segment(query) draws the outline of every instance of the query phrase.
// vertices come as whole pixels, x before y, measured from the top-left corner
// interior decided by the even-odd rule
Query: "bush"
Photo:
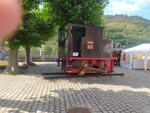
[[[45,55],[51,55],[53,50],[52,47],[48,46],[50,45],[45,45],[44,47]]]
[[[40,50],[39,49],[34,47],[34,48],[31,49],[32,53],[32,55],[40,55]]]

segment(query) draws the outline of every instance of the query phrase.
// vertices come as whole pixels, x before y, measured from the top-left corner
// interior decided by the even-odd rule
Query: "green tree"
[[[18,49],[20,46],[28,48],[33,47],[38,47],[53,36],[56,33],[55,24],[52,20],[53,20],[51,13],[49,9],[43,6],[42,10],[41,8],[40,10],[39,5],[41,2],[41,0],[22,0],[22,1],[24,8],[24,20],[22,23],[22,25],[18,32],[14,37],[14,38],[8,41],[9,43],[9,56],[8,65],[5,71],[4,71],[5,73],[14,74],[18,74],[22,73],[22,70],[19,68],[18,63]],[[30,56],[29,54],[28,56]]]
[[[53,22],[53,15],[51,15],[49,14],[50,10],[47,7],[43,6],[43,8],[39,10],[32,10],[32,13],[31,11],[29,18],[28,16],[26,20],[23,21],[27,23],[25,24],[29,24],[30,25],[24,27],[27,27],[25,32],[24,30],[22,34],[28,34],[28,35],[24,37],[27,39],[25,44],[23,41],[22,47],[23,45],[26,49],[26,65],[34,65],[34,63],[32,63],[31,51],[30,48],[33,47],[38,47],[46,41],[51,39],[56,33],[55,24],[55,22]],[[32,24],[32,28],[31,26]]]
[[[103,13],[104,12],[103,10],[108,3],[108,1],[106,0],[49,0],[51,1],[47,0],[48,3],[49,1],[49,7],[51,7],[55,16],[55,20],[56,20],[58,25],[62,25],[70,22],[71,23],[75,23],[89,25],[95,24],[93,25],[100,26],[104,22]]]

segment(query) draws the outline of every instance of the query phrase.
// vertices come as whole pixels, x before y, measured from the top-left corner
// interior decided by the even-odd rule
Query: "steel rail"
[[[46,79],[57,79],[70,78],[77,78],[90,77],[106,76],[122,76],[125,74],[123,73],[110,73],[106,74],[92,73],[86,73],[85,75],[81,76],[80,76],[76,74],[69,74],[65,73],[61,72],[63,73],[59,72],[61,73],[42,73],[41,75]]]

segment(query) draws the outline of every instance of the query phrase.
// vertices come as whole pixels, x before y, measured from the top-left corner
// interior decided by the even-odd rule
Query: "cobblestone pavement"
[[[150,113],[150,72],[145,72],[141,70],[131,70],[124,68],[119,67],[115,67],[115,72],[124,72],[125,76],[121,77],[121,76],[106,77],[102,76],[98,77],[74,78],[51,80],[42,78],[40,74],[42,72],[48,72],[61,71],[56,67],[56,64],[52,63],[44,63],[39,66],[34,67],[30,67],[28,70],[31,74],[13,76],[7,75],[0,75],[0,113],[42,113],[66,113],[68,109],[75,107],[85,107],[90,109],[92,113]]]

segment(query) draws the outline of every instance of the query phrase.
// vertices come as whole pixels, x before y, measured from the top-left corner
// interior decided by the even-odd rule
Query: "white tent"
[[[127,49],[123,50],[121,54],[121,61],[120,65],[124,67],[126,67],[132,69],[132,68],[137,69],[145,69],[145,71],[148,69],[150,69],[150,43],[148,44],[143,44]]]

